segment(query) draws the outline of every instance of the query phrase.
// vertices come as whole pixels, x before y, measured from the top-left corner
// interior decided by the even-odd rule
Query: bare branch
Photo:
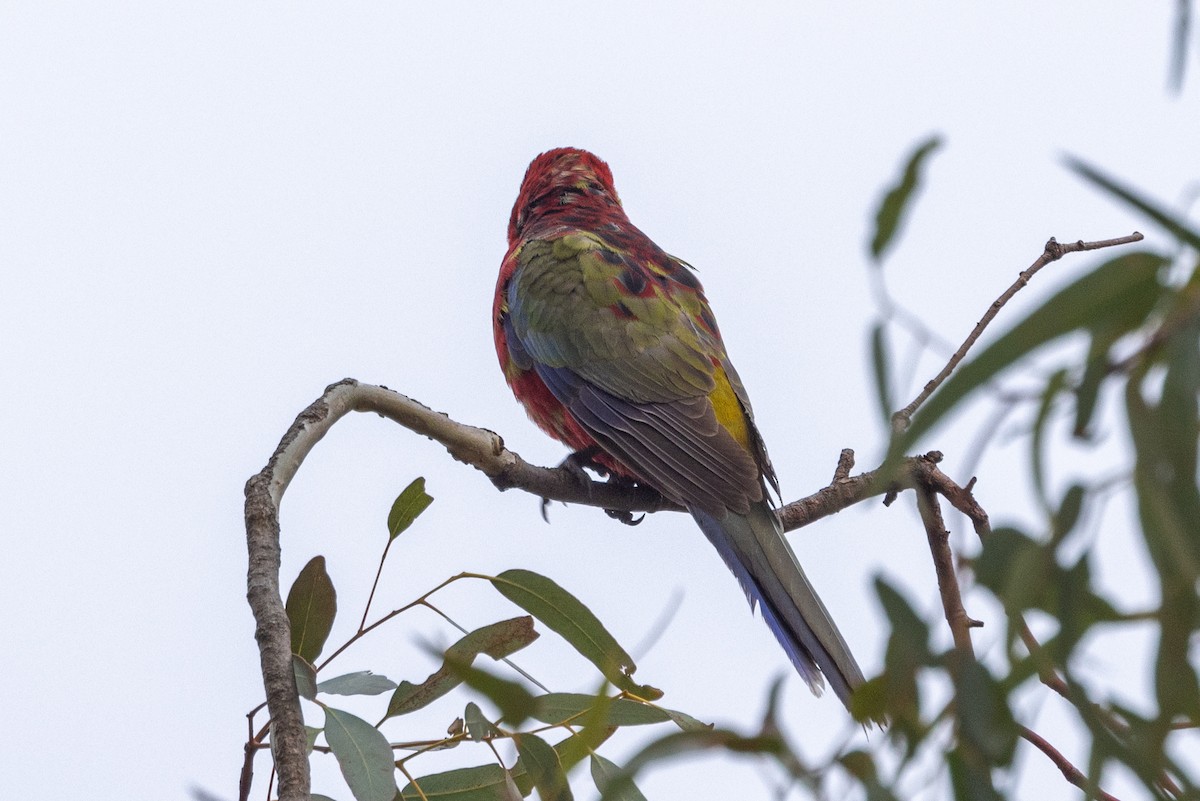
[[[949,533],[946,528],[936,492],[929,485],[921,485],[916,490],[919,510],[925,529],[938,581],[938,586],[947,623],[951,631],[956,650],[965,657],[974,658],[970,628],[982,626],[982,622],[972,619],[967,615],[963,604],[952,553],[949,544]]]
[[[915,399],[892,416],[892,429],[898,433],[906,430],[914,413],[950,375],[999,311],[1039,271],[1048,264],[1059,259],[1067,253],[1093,250],[1137,242],[1144,238],[1142,234],[1135,232],[1131,235],[1113,239],[1088,242],[1080,241],[1061,245],[1053,237],[1046,243],[1043,253],[1025,270],[1020,273],[1016,281],[995,300],[962,344],[935,378],[928,382]]]
[[[1040,750],[1055,764],[1069,783],[1091,794],[1102,801],[1119,801],[1117,798],[1092,785],[1088,778],[1060,752],[1041,736],[1026,727],[1020,726],[1020,736]]]

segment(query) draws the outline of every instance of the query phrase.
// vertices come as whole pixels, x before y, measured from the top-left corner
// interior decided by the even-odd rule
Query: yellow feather
[[[753,452],[747,418],[741,402],[734,391],[723,368],[717,367],[712,375],[716,385],[709,394],[718,422],[724,428],[749,452]]]

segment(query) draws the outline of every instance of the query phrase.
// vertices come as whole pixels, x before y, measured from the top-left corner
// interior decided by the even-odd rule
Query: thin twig
[[[1019,726],[1020,736],[1044,753],[1058,768],[1068,782],[1102,801],[1120,801],[1115,797],[1110,795],[1091,783],[1086,775],[1071,763],[1067,758],[1040,735],[1024,726]]]
[[[949,544],[949,533],[946,528],[935,490],[926,484],[916,489],[919,512],[924,525],[938,581],[938,586],[947,623],[951,631],[956,650],[964,657],[973,658],[974,654],[970,633],[970,628],[982,626],[982,622],[970,618],[964,608],[953,557]]]
[[[992,303],[990,307],[936,377],[929,381],[913,401],[892,415],[892,428],[897,434],[906,430],[914,413],[950,375],[999,311],[1039,271],[1048,264],[1059,259],[1067,253],[1093,250],[1127,244],[1140,241],[1144,238],[1142,234],[1135,232],[1129,236],[1091,242],[1080,241],[1060,245],[1053,237],[1047,241],[1042,254],[1025,270],[1020,273],[1016,281]]]

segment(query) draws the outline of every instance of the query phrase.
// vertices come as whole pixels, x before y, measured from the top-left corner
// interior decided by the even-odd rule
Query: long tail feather
[[[822,691],[824,675],[839,698],[849,708],[851,692],[864,681],[863,674],[824,605],[807,579],[783,533],[777,517],[765,501],[752,506],[748,515],[727,512],[723,518],[717,518],[697,508],[690,509],[694,518],[737,578],[753,608],[756,602],[761,606],[764,618],[799,673],[816,695]]]

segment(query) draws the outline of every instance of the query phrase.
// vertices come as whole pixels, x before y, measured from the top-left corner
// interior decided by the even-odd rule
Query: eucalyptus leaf
[[[488,764],[480,766],[458,769],[417,778],[405,786],[399,795],[402,801],[496,801],[514,801],[522,797],[518,791],[515,798],[512,793],[513,784],[512,778],[500,765]]]
[[[422,476],[411,482],[399,495],[394,501],[388,516],[389,542],[409,527],[421,513],[427,509],[434,499],[425,492],[425,480]]]
[[[393,801],[398,791],[395,780],[395,766],[393,752],[387,740],[381,732],[366,721],[347,712],[326,706],[325,731],[326,740],[335,756],[347,784],[357,801]]]
[[[549,627],[595,665],[612,684],[641,698],[656,700],[662,696],[662,691],[647,685],[639,685],[630,678],[636,669],[634,661],[590,610],[575,597],[549,578],[528,570],[513,569],[504,572],[492,579],[493,586],[503,595]]]
[[[596,707],[598,699],[595,695],[571,693],[551,693],[536,698],[532,716],[543,723],[555,725],[566,723],[581,723],[583,718]],[[672,719],[668,713],[654,706],[623,698],[604,698],[606,709],[601,725],[642,725],[660,723]]]
[[[621,773],[621,769],[614,763],[599,754],[591,754],[590,772],[597,789],[604,793],[609,783]],[[631,780],[619,785],[613,794],[604,796],[612,801],[648,801],[645,797]]]
[[[316,686],[319,692],[336,695],[376,695],[393,690],[397,687],[396,683],[381,675],[377,675],[369,671],[359,671],[339,676],[322,682]]]
[[[522,765],[538,793],[541,801],[572,801],[573,796],[558,755],[548,743],[537,735],[528,733],[520,733],[512,735]]]
[[[286,603],[286,610],[291,630],[291,650],[310,663],[316,662],[330,633],[337,612],[336,593],[333,584],[327,573],[324,556],[316,556],[307,563],[291,586]]]
[[[420,684],[403,681],[397,686],[390,700],[386,718],[409,713],[424,707],[448,693],[462,683],[461,672],[456,672],[450,668],[449,663],[453,659],[456,663],[469,665],[481,653],[496,659],[502,659],[531,643],[539,636],[533,627],[533,620],[526,615],[488,625],[467,634],[446,650],[443,665]]]
[[[878,264],[884,252],[890,246],[902,224],[921,181],[923,168],[928,159],[942,144],[942,138],[938,135],[931,135],[915,147],[907,160],[901,176],[883,197],[876,212],[875,221],[875,228],[870,247],[871,256]]]
[[[315,668],[302,657],[297,654],[292,654],[293,673],[298,693],[301,697],[311,701],[315,700],[317,692],[316,673]]]

